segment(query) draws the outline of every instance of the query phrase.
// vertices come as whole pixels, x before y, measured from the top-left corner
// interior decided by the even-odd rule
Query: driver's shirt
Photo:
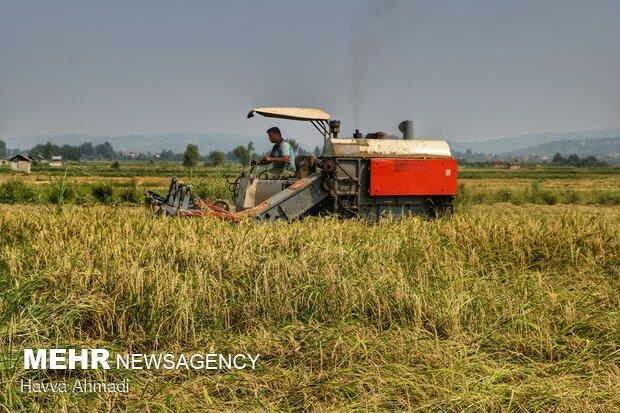
[[[276,143],[273,147],[270,154],[271,157],[281,157],[288,156],[289,158],[288,162],[272,162],[272,169],[278,170],[280,171],[287,170],[292,172],[296,172],[295,161],[295,153],[290,144],[283,139],[280,143]]]

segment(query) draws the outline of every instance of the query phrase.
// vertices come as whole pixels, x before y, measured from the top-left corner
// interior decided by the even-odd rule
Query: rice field
[[[464,202],[450,219],[428,220],[412,217],[399,221],[383,220],[377,224],[331,217],[306,219],[292,224],[228,223],[212,218],[155,218],[139,206],[67,205],[60,209],[38,204],[0,205],[0,411],[163,411],[168,412],[254,410],[565,411],[615,411],[620,404],[620,209],[616,206],[563,204],[545,205],[498,202],[492,204]],[[57,380],[66,376],[50,371],[23,371],[20,350],[27,347],[102,347],[121,352],[201,352],[210,350],[261,353],[256,370],[215,372],[193,371],[96,371],[107,380],[127,379],[132,386],[129,394],[48,394],[19,392],[19,379]],[[96,373],[76,371],[79,377]],[[541,182],[539,191],[549,189]]]
[[[171,176],[176,176],[182,181],[191,183],[198,196],[213,199],[231,199],[230,182],[241,170],[238,165],[230,164],[219,168],[203,167],[188,169],[176,164],[122,163],[119,169],[112,168],[108,162],[89,162],[77,164],[68,164],[65,169],[37,166],[32,174],[11,173],[7,168],[0,169],[0,203],[19,204],[39,204],[53,207],[59,204],[125,204],[136,205],[142,202],[145,189],[155,190],[163,193],[167,191]],[[511,170],[491,168],[459,168],[460,184],[458,203],[465,205],[491,204],[507,202],[516,205],[532,203],[546,205],[563,204],[586,205],[620,205],[620,168],[564,168],[552,167]]]

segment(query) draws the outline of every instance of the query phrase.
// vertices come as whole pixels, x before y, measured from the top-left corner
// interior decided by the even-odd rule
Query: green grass
[[[218,175],[222,173],[236,175],[241,171],[241,165],[232,162],[220,167],[207,167],[200,165],[194,168],[186,168],[181,163],[171,162],[157,162],[152,164],[148,162],[122,161],[118,161],[118,168],[113,167],[114,161],[88,161],[84,162],[67,162],[62,168],[56,167],[52,167],[44,163],[37,163],[32,168],[32,174],[53,175],[62,175],[66,172],[68,176],[75,177],[87,177],[91,176],[112,177],[159,176],[200,177]],[[7,167],[0,167],[0,175],[16,175]]]
[[[537,180],[548,179],[571,180],[590,179],[600,177],[616,176],[620,174],[620,167],[583,168],[571,167],[562,167],[542,166],[540,167],[524,167],[512,170],[503,168],[499,168],[487,167],[483,168],[473,167],[459,167],[459,178],[464,179],[533,179]]]
[[[134,177],[126,181],[107,180],[104,178],[98,179],[91,183],[85,183],[78,180],[69,178],[65,179],[52,176],[48,182],[38,183],[31,183],[18,178],[12,178],[0,183],[0,203],[9,204],[41,204],[56,205],[62,197],[62,204],[141,204],[144,200],[144,189],[155,190],[163,194],[167,193],[168,186],[157,183],[139,185]],[[230,186],[224,177],[212,177],[210,178],[195,178],[185,181],[192,183],[196,195],[202,198],[217,199],[227,199],[231,198]]]
[[[121,180],[103,177],[86,182],[76,177],[51,176],[41,182],[26,181],[21,177],[13,177],[0,183],[0,203],[15,204],[57,204],[61,193],[64,204],[88,204],[98,203],[113,204],[139,204],[143,202],[145,189],[154,190],[164,194],[168,191],[168,181],[144,181],[139,184],[135,177]],[[607,186],[599,188],[595,184],[589,186],[549,187],[536,180],[518,185],[503,181],[499,186],[486,186],[487,180],[471,180],[459,185],[457,204],[466,205],[489,204],[505,202],[517,205],[528,203],[549,205],[558,204],[599,205],[620,205],[620,187]],[[197,196],[210,199],[231,199],[230,186],[224,174],[183,179],[182,181],[191,183]]]
[[[583,205],[620,205],[620,188],[563,188],[552,188],[542,187],[539,181],[534,180],[525,186],[508,186],[496,188],[490,188],[483,185],[476,185],[461,183],[458,190],[457,205],[469,205],[492,204],[504,202],[519,205],[529,203],[543,205],[568,204]]]
[[[112,177],[170,176],[174,175],[185,178],[215,176],[220,174],[229,175],[237,175],[242,167],[237,163],[231,161],[220,167],[207,167],[200,165],[192,169],[184,168],[180,162],[156,162],[152,164],[148,162],[126,161],[118,161],[118,168],[113,167],[113,161],[86,161],[84,162],[68,162],[62,168],[52,167],[44,163],[38,163],[32,167],[32,174],[51,175],[63,175],[66,169],[68,176],[77,177],[93,176]],[[620,167],[614,166],[598,168],[558,167],[549,166],[533,167],[524,167],[513,170],[503,168],[485,167],[469,167],[459,167],[459,179],[547,179],[570,180],[590,179],[596,177],[616,176],[620,174]],[[16,174],[7,167],[0,167],[0,175]]]
[[[453,218],[430,221],[413,217],[397,222],[386,220],[374,225],[362,221],[314,218],[290,224],[230,223],[208,218],[188,219],[155,219],[141,208],[84,207],[66,206],[60,214],[39,206],[0,206],[0,339],[2,347],[0,405],[11,411],[109,411],[284,410],[557,411],[613,411],[620,403],[620,273],[619,210],[615,207],[547,206],[498,204],[491,207],[462,205]],[[127,376],[133,388],[129,396],[22,394],[14,387],[20,378],[36,376],[14,365],[23,347],[60,347],[69,345],[104,347],[119,351],[242,351],[262,354],[257,371],[211,373],[193,372],[109,372],[108,380]]]

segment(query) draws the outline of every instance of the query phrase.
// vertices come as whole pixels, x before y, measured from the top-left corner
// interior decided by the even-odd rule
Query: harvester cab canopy
[[[309,121],[319,132],[325,139],[329,137],[329,128],[330,114],[321,109],[313,108],[280,107],[279,107],[258,107],[253,109],[247,114],[247,118],[252,118],[256,113],[266,117],[303,121]]]

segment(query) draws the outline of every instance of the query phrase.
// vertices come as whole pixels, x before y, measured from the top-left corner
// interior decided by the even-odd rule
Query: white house
[[[62,156],[52,156],[49,165],[54,167],[58,167],[62,166]]]
[[[10,159],[10,169],[21,172],[30,173],[31,169],[32,161],[27,155],[18,154]]]

